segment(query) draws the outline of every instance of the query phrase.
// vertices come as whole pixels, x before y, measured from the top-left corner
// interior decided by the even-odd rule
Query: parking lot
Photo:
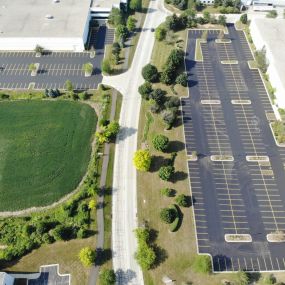
[[[34,52],[20,52],[10,51],[0,52],[0,89],[25,89],[29,88],[30,83],[34,83],[34,89],[56,88],[63,89],[66,80],[71,80],[75,89],[96,89],[102,80],[101,69],[101,64],[104,54],[104,50],[105,44],[113,41],[114,35],[113,30],[108,30],[105,25],[98,28],[91,28],[88,40],[88,46],[96,51],[95,58],[91,58],[91,52],[44,52],[44,54],[37,58]],[[82,65],[89,62],[93,64],[93,74],[89,77],[85,77],[82,69]],[[39,65],[38,71],[36,76],[31,76],[31,72],[29,70],[29,65],[33,63],[38,63]]]
[[[190,156],[193,151],[197,152],[198,161],[188,161],[197,235],[198,249],[199,253],[206,253],[212,255],[214,271],[235,271],[239,270],[256,271],[285,270],[285,247],[280,243],[268,243],[266,234],[285,230],[285,194],[282,190],[285,183],[285,174],[284,167],[285,150],[276,146],[269,124],[275,117],[269,99],[258,71],[249,69],[247,61],[252,59],[252,55],[242,32],[237,32],[232,24],[226,37],[232,42],[224,44],[216,43],[217,31],[210,32],[207,43],[201,43],[203,62],[195,62],[195,54],[196,38],[200,38],[201,30],[190,30],[188,34],[188,51],[186,59],[186,64],[190,97],[182,100],[184,127],[187,152]],[[225,242],[225,235],[236,235],[250,235],[252,242]],[[223,61],[235,60],[230,64]]]

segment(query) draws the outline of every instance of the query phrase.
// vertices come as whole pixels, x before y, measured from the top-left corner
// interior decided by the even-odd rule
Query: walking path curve
[[[141,70],[143,66],[150,62],[154,41],[154,33],[150,30],[161,24],[170,13],[164,8],[163,0],[151,0],[131,67],[126,73],[116,76],[104,76],[102,83],[116,88],[123,96],[120,119],[121,130],[117,138],[115,154],[113,185],[112,220],[112,234],[113,266],[117,276],[117,284],[121,285],[129,284],[142,285],[144,284],[142,271],[135,260],[134,255],[137,247],[137,243],[133,231],[138,227],[137,214],[136,171],[133,166],[132,159],[134,153],[137,149],[137,132],[138,128],[141,99],[137,87],[143,83],[143,79],[141,75]]]

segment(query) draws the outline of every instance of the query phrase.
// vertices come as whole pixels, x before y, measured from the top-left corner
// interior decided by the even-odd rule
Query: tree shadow
[[[149,171],[153,173],[154,172],[158,171],[159,170],[161,166],[168,165],[169,161],[170,161],[169,159],[162,156],[154,156],[156,155],[152,156],[152,160],[151,164],[150,169]]]
[[[120,129],[120,131],[117,137],[119,141],[120,139],[121,141],[126,139],[126,138],[131,136],[135,134],[136,132],[137,134],[137,129],[133,128],[123,127]]]
[[[188,178],[188,174],[186,172],[182,171],[176,171],[171,177],[170,181],[173,183],[175,183],[179,181],[182,181]]]
[[[159,246],[155,245],[154,244],[153,249],[156,255],[156,259],[152,267],[152,269],[155,269],[156,268],[166,261],[168,257],[168,255],[167,251]]]
[[[110,249],[105,249],[103,250],[99,248],[97,248],[96,251],[97,257],[96,255],[95,265],[96,265],[100,266],[104,264],[108,261],[112,259],[112,250]]]
[[[185,144],[183,142],[179,141],[175,141],[177,140],[173,141],[170,141],[168,145],[167,150],[164,152],[168,153],[177,152],[181,151],[185,149]]]

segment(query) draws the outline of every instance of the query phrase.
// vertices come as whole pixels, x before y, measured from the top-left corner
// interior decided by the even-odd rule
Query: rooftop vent
[[[52,15],[48,14],[44,17],[47,19],[53,19],[54,17]]]
[[[53,0],[54,3],[59,3],[61,1],[59,0]]]

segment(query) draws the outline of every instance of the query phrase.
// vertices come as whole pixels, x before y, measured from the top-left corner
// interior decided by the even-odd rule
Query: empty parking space
[[[214,271],[237,271],[241,270],[258,271],[285,270],[285,249],[282,243],[267,242],[267,234],[285,230],[285,194],[282,190],[285,183],[285,149],[276,147],[269,124],[274,120],[275,116],[266,91],[258,70],[250,70],[246,61],[253,59],[243,34],[236,31],[230,25],[228,37],[233,41],[226,44],[220,44],[214,41],[218,31],[209,32],[208,42],[201,45],[203,56],[203,62],[194,62],[196,41],[201,35],[201,31],[189,31],[188,50],[186,61],[190,97],[182,100],[182,108],[187,154],[197,151],[197,161],[188,161],[199,253],[209,253],[213,258]],[[252,239],[248,242],[241,241],[236,235],[247,235]],[[225,241],[225,233],[239,240]],[[236,62],[220,62],[234,60]]]
[[[231,60],[237,60],[237,59],[234,48],[233,47],[231,43],[231,42],[227,43],[220,43],[216,45],[217,48],[220,61]]]

